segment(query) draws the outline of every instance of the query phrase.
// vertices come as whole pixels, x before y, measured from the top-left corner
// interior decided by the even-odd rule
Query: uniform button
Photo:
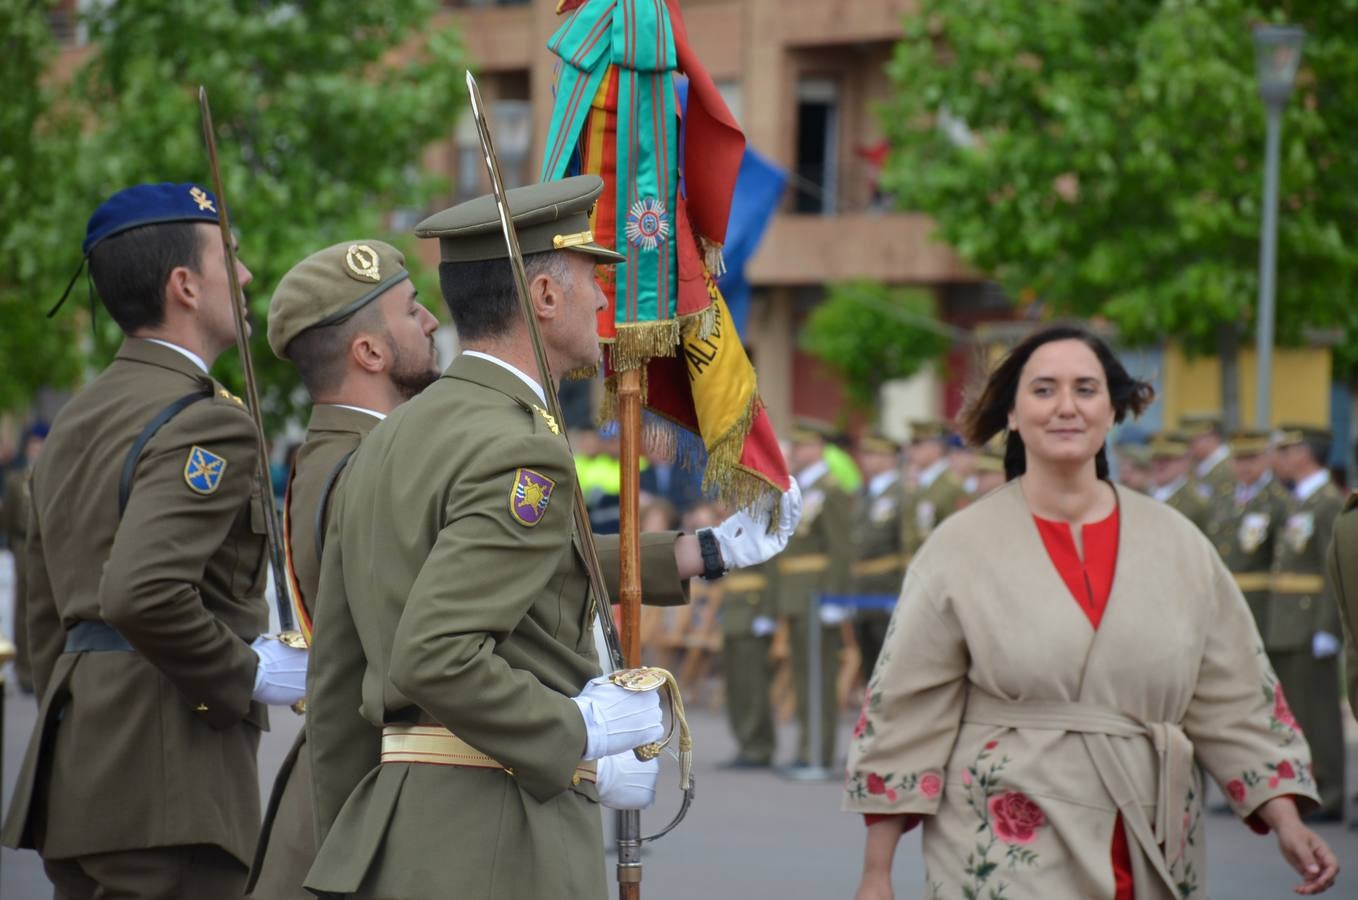
[[[571,780],[571,784],[574,786],[578,786],[581,783],[582,779],[579,774],[574,774]]]
[[[207,705],[203,703],[199,703],[195,708],[195,712],[205,712],[209,709]]]

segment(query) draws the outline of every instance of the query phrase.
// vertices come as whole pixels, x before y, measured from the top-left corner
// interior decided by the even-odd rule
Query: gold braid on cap
[[[553,248],[556,250],[566,249],[571,247],[593,243],[594,241],[592,230],[585,230],[585,231],[569,234],[558,234],[553,237]]]

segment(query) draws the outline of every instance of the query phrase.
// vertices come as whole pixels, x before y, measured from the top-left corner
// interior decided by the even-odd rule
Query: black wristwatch
[[[728,570],[723,564],[718,543],[712,529],[708,528],[696,531],[704,568],[702,574],[703,578],[710,581],[718,579],[724,576]]]

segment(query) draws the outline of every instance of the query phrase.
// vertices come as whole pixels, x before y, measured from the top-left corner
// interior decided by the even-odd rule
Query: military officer
[[[968,496],[961,481],[949,468],[946,452],[949,431],[946,423],[935,420],[915,420],[910,423],[910,441],[908,457],[915,485],[902,524],[905,531],[904,546],[906,554],[913,556],[936,527],[947,517],[967,504]]]
[[[728,721],[737,742],[737,755],[726,764],[727,768],[762,768],[771,765],[775,749],[775,727],[770,694],[772,676],[770,652],[776,621],[777,572],[772,562],[727,575],[721,582],[722,663]]]
[[[1116,452],[1118,463],[1118,480],[1122,485],[1141,493],[1149,493],[1151,486],[1152,459],[1150,447],[1146,444],[1123,443],[1116,446]]]
[[[268,704],[300,699],[307,653],[266,637],[264,510],[255,477],[258,448],[253,423],[241,402],[210,377],[207,367],[236,340],[224,249],[213,196],[197,184],[140,184],[112,195],[90,218],[83,247],[100,300],[126,337],[114,361],[61,410],[33,475],[29,543],[29,621],[34,683],[42,703],[4,831],[5,844],[38,849],[59,898],[240,898],[259,823],[256,751]],[[251,274],[236,263],[242,285]]]
[[[894,597],[900,592],[908,559],[904,551],[901,515],[907,501],[900,475],[900,444],[881,432],[873,432],[860,438],[858,459],[865,481],[855,496],[852,538],[854,561],[851,568],[851,593],[858,595],[887,595]],[[863,608],[856,611],[854,629],[860,653],[864,679],[870,678],[877,661],[890,617],[890,609]]]
[[[1216,411],[1187,412],[1180,418],[1180,432],[1187,438],[1190,469],[1189,478],[1195,489],[1210,506],[1231,497],[1236,487],[1236,479],[1229,463],[1230,448],[1224,434],[1222,414]]]
[[[840,625],[844,617],[839,607],[822,608],[815,600],[821,596],[848,593],[852,558],[852,498],[840,485],[826,461],[823,449],[833,430],[826,423],[799,418],[790,434],[789,468],[801,489],[804,507],[800,525],[777,562],[778,587],[777,610],[788,626],[789,651],[799,725],[799,740],[793,767],[828,766],[834,762],[835,728],[838,717],[837,684],[841,641]],[[810,746],[810,708],[808,626],[820,627],[820,747]]]
[[[549,412],[526,322],[519,309],[494,198],[486,195],[425,219],[416,234],[440,239],[440,285],[465,350],[422,395],[398,408],[363,440],[345,468],[343,489],[332,500],[317,598],[307,724],[319,848],[305,884],[312,892],[369,897],[605,897],[600,806],[643,809],[655,796],[656,762],[638,763],[631,749],[661,736],[658,696],[625,690],[600,676],[592,632],[596,611],[573,522],[575,468],[561,426]],[[508,197],[523,253],[531,307],[553,372],[592,368],[600,359],[595,315],[604,305],[594,268],[620,258],[594,242],[587,215],[604,184],[590,174],[516,189]],[[743,512],[695,535],[643,534],[643,596],[651,603],[682,603],[681,579],[759,563],[782,548],[800,513],[796,490],[784,494],[774,528]],[[599,540],[605,575],[618,572],[617,540]],[[379,757],[368,749],[380,733]]]
[[[1341,628],[1334,590],[1325,580],[1326,558],[1334,523],[1345,504],[1326,467],[1332,437],[1328,429],[1306,426],[1282,426],[1278,440],[1277,470],[1292,487],[1281,536],[1275,549],[1267,627],[1261,630],[1268,654],[1296,718],[1311,747],[1321,807],[1313,815],[1324,822],[1342,820],[1345,758],[1340,710],[1338,658]]]
[[[1004,463],[1004,444],[997,439],[987,443],[978,454],[976,464],[977,487],[975,496],[982,497],[1007,481]]]
[[[1358,508],[1358,492],[1352,492],[1346,501],[1343,514],[1336,520],[1333,538],[1328,553],[1328,573],[1335,592],[1344,632],[1345,646],[1345,674],[1349,706],[1354,716],[1358,719],[1358,516],[1353,511]]]
[[[21,691],[32,694],[33,688],[26,618],[26,602],[27,590],[26,541],[30,503],[29,477],[41,453],[48,431],[48,425],[38,421],[27,430],[23,446],[22,465],[11,470],[7,476],[3,503],[0,507],[0,530],[5,531],[14,562],[13,600],[14,664],[16,677]]]
[[[1189,478],[1191,464],[1188,455],[1187,443],[1183,435],[1177,432],[1163,432],[1154,436],[1150,442],[1151,468],[1151,497],[1168,505],[1187,517],[1201,529],[1206,530],[1208,514],[1208,504],[1191,484]]]
[[[294,364],[313,402],[309,426],[290,473],[284,511],[290,577],[304,633],[309,633],[315,602],[326,513],[348,457],[372,428],[395,408],[438,379],[440,372],[433,338],[438,322],[418,300],[401,252],[385,242],[369,239],[343,242],[314,253],[294,266],[281,280],[270,302],[267,339],[275,355]],[[309,899],[314,897],[301,886],[315,856],[315,834],[311,807],[310,768],[303,729],[279,769],[267,809],[248,889],[256,900]]]
[[[1228,496],[1229,503],[1211,502],[1206,533],[1235,579],[1247,601],[1261,634],[1267,628],[1271,593],[1271,569],[1278,539],[1285,521],[1288,493],[1272,475],[1272,434],[1266,430],[1245,429],[1233,432],[1228,440],[1229,456],[1227,463],[1234,475],[1234,487]]]

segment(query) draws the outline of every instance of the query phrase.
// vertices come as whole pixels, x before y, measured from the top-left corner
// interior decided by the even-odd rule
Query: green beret
[[[603,181],[598,175],[581,175],[554,181],[529,185],[507,191],[508,200],[521,252],[526,255],[557,250],[573,250],[597,257],[600,262],[624,262],[625,257],[596,243],[590,225],[590,213],[603,188]],[[433,215],[418,224],[414,232],[420,238],[439,238],[441,261],[455,263],[509,258],[497,204],[493,195],[483,195]]]
[[[921,419],[908,422],[910,431],[910,442],[913,443],[925,440],[946,440],[950,432],[949,424],[941,420],[927,419]]]
[[[268,313],[267,334],[269,345],[277,357],[286,359],[286,348],[293,339],[310,328],[338,323],[352,315],[391,288],[409,277],[403,255],[391,245],[374,239],[339,243],[315,253],[295,265],[281,280],[271,300]]]
[[[1164,432],[1154,435],[1149,443],[1152,460],[1167,459],[1176,459],[1184,456],[1188,453],[1187,438],[1182,432],[1176,431],[1172,432]]]
[[[1222,414],[1216,411],[1199,411],[1182,414],[1180,421],[1181,429],[1190,439],[1207,434],[1220,433],[1222,429],[1224,420]]]
[[[1246,457],[1260,454],[1268,450],[1272,444],[1273,436],[1272,432],[1266,429],[1240,429],[1231,433],[1227,442],[1230,451],[1234,456]]]

